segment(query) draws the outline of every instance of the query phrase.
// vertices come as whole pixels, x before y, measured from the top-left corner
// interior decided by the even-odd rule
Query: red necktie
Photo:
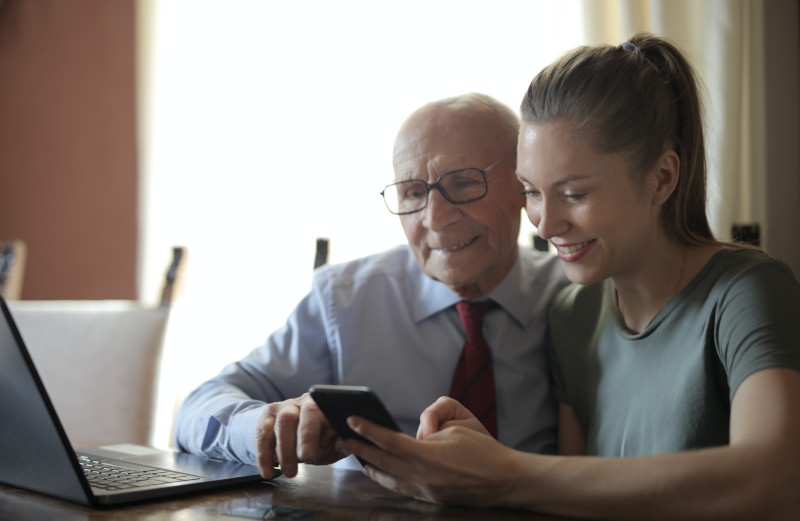
[[[495,306],[495,302],[489,301],[474,304],[466,301],[460,301],[456,306],[467,333],[465,342],[453,378],[449,395],[460,402],[472,412],[484,425],[493,437],[497,438],[497,422],[494,378],[491,352],[483,336],[482,323],[484,313]]]

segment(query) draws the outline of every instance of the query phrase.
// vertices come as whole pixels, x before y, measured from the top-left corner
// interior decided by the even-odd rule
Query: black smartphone
[[[376,394],[367,387],[361,386],[329,385],[313,385],[308,391],[339,436],[343,439],[353,438],[370,443],[370,442],[350,429],[346,422],[347,418],[351,416],[360,416],[382,426],[398,431],[401,430]]]

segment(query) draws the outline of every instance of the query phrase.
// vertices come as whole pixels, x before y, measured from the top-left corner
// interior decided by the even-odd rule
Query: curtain
[[[763,19],[761,2],[744,0],[582,0],[586,41],[591,44],[608,43],[616,45],[640,30],[670,39],[686,53],[701,78],[705,88],[706,136],[708,171],[708,216],[713,231],[719,240],[730,240],[732,224],[765,223],[766,219],[765,171],[764,144],[764,81],[763,61],[756,58],[763,55]]]

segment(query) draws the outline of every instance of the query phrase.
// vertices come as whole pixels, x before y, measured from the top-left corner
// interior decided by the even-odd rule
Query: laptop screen
[[[5,302],[1,298],[2,318],[0,322],[0,426],[0,482],[21,488],[44,493],[85,504],[89,502],[82,480],[78,476],[80,472],[65,434],[37,375],[30,357],[22,342]]]

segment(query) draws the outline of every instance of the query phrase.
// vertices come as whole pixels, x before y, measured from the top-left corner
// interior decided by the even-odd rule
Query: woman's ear
[[[669,149],[662,152],[658,159],[654,168],[655,182],[656,186],[653,195],[653,204],[660,205],[664,203],[671,196],[675,189],[679,180],[680,164],[680,159],[674,150]]]

